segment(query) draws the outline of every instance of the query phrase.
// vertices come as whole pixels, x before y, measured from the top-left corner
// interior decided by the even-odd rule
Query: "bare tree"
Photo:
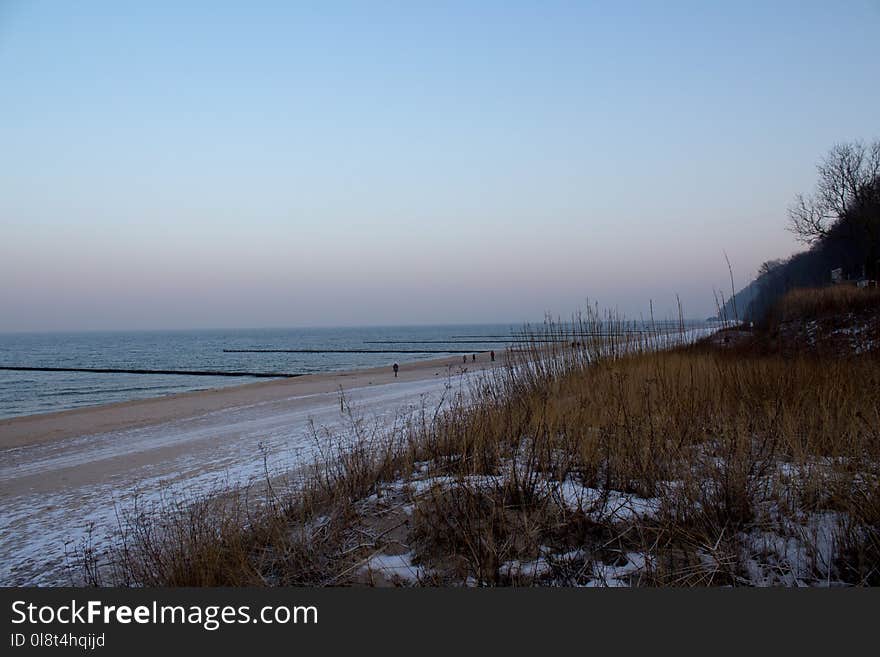
[[[814,194],[808,197],[798,195],[789,210],[789,229],[802,241],[810,244],[829,237],[831,229],[840,221],[848,217],[853,207],[863,207],[871,201],[870,194],[876,194],[877,182],[880,177],[880,140],[875,140],[869,146],[860,141],[835,145],[817,166],[819,177]]]
[[[788,262],[784,259],[774,259],[763,262],[758,270],[758,278],[769,275],[780,267],[784,266]]]

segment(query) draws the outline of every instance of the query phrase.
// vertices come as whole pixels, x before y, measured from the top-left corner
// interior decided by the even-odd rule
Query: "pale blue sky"
[[[714,310],[713,288],[729,286],[722,250],[729,254],[742,285],[765,259],[788,255],[799,247],[785,230],[785,209],[795,193],[810,191],[818,158],[837,141],[880,137],[880,86],[877,78],[880,2],[516,3],[69,2],[0,0],[0,330],[338,325],[536,320],[546,311],[566,315],[590,298],[636,316],[652,300],[661,313],[671,311],[678,292],[689,316],[704,317]]]

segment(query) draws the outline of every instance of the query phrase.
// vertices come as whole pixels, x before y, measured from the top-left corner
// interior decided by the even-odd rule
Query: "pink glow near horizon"
[[[209,20],[198,8],[152,2],[127,9],[101,1],[83,8],[35,1],[0,10],[0,108],[0,331],[539,321],[546,311],[566,317],[590,299],[634,317],[647,313],[650,300],[660,315],[674,314],[677,293],[688,317],[703,318],[715,311],[714,289],[730,290],[723,250],[732,258],[738,288],[748,282],[763,261],[789,255],[799,247],[785,230],[785,211],[795,194],[812,188],[817,160],[834,142],[875,136],[880,95],[872,53],[880,15],[869,5],[844,9],[795,3],[745,8],[734,5],[684,9],[647,4],[629,9],[543,4],[540,9],[499,5],[347,9],[336,16],[285,4],[254,12],[243,6],[214,7]]]

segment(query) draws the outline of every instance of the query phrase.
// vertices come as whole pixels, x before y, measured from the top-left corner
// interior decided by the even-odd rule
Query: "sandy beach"
[[[79,436],[88,433],[111,432],[158,424],[227,408],[326,393],[338,393],[341,386],[345,391],[366,386],[396,383],[407,383],[460,373],[464,370],[478,371],[501,362],[500,351],[495,364],[491,363],[488,353],[479,353],[474,363],[469,356],[466,365],[459,356],[403,363],[396,379],[391,367],[384,367],[306,375],[287,379],[280,379],[119,403],[106,404],[53,413],[47,413],[4,419],[0,419],[0,449],[30,445]]]
[[[320,374],[2,420],[0,430],[0,585],[69,584],[64,567],[66,549],[87,539],[99,547],[117,528],[117,513],[131,506],[135,499],[151,504],[169,496],[203,494],[224,486],[247,484],[264,476],[264,453],[273,472],[281,472],[309,459],[316,451],[314,429],[344,436],[350,419],[340,411],[340,388],[357,415],[378,425],[389,425],[397,418],[424,405],[437,405],[457,391],[464,392],[471,377],[503,363],[500,354],[493,364],[487,354],[478,354],[476,362],[463,363],[460,356],[402,364],[397,379],[390,367]]]

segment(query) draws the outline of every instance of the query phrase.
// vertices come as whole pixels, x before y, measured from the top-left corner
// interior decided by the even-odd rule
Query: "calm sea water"
[[[471,349],[478,351],[503,347],[504,339],[484,344],[367,344],[372,341],[391,340],[398,341],[451,340],[460,335],[509,335],[519,328],[508,325],[459,325],[453,326],[387,327],[319,329],[274,329],[0,334],[0,365],[21,366],[280,372],[305,374],[378,366],[441,357],[443,354],[354,354],[224,353],[223,349],[392,349]],[[0,371],[0,418],[70,409],[90,405],[130,400],[260,381],[254,378],[165,375],[33,372]]]
[[[467,350],[477,352],[503,348],[523,327],[504,324],[302,329],[271,329],[0,334],[0,366],[145,369],[162,370],[277,372],[303,374],[382,366],[442,357],[442,353],[401,354],[379,353],[225,353],[223,349],[312,349],[316,350],[385,349]],[[99,404],[161,396],[175,393],[238,385],[264,380],[248,377],[5,371],[0,370],[0,418],[58,411]],[[459,343],[463,336],[492,336],[491,341],[477,344]],[[401,344],[370,344],[377,341],[394,341]],[[686,322],[691,329],[703,322]]]

